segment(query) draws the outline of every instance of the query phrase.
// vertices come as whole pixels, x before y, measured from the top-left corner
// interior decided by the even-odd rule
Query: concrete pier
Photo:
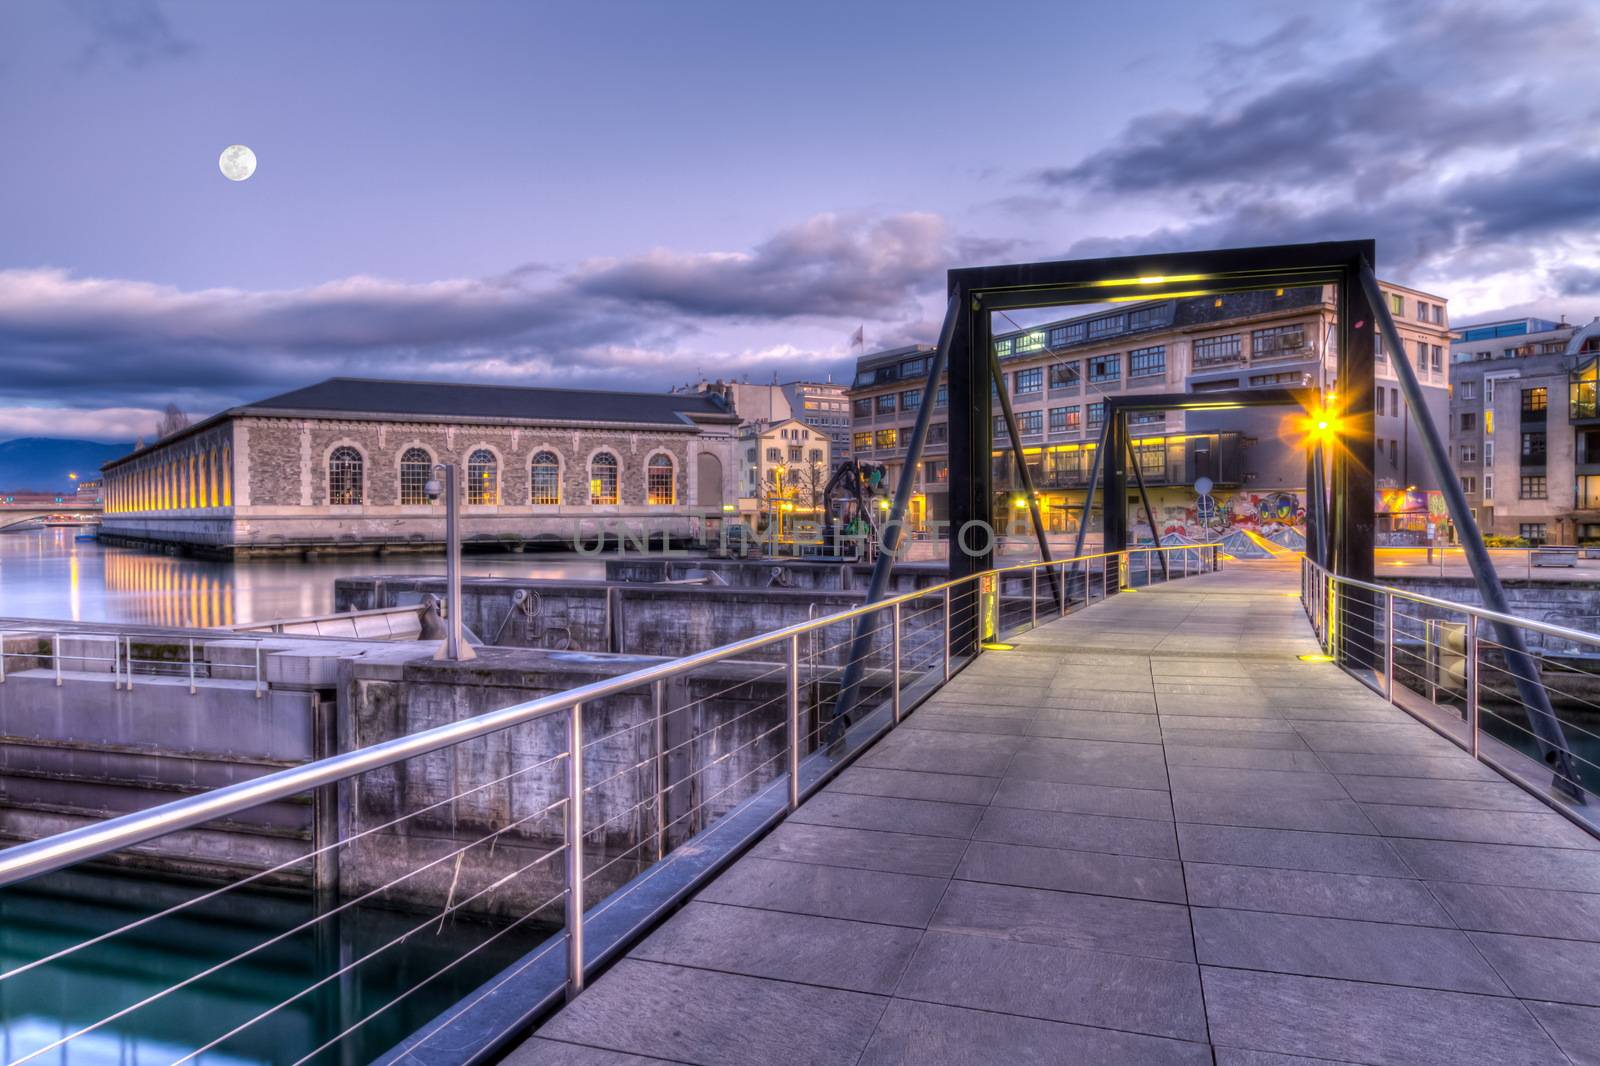
[[[509,1063],[890,1064],[1059,1062],[1249,1066],[1590,1062],[1600,1035],[1600,842],[1329,664],[1297,659],[1317,649],[1297,599],[1293,566],[1271,561],[1123,595],[1017,638],[1015,651],[985,654],[620,961],[510,1056]]]

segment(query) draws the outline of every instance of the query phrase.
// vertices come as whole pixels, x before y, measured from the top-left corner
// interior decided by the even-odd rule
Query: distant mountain
[[[133,443],[109,444],[83,440],[44,438],[19,438],[0,442],[0,491],[33,491],[56,492],[73,489],[75,483],[67,475],[76,472],[82,480],[97,476],[101,464],[129,453]]]

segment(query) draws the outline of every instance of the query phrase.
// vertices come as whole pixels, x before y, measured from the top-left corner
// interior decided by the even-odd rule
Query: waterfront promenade
[[[508,1061],[603,1066],[671,1062],[717,1064],[1103,1063],[1286,1066],[1297,1063],[1452,1064],[1595,1063],[1600,1057],[1600,843],[1327,663],[1298,660],[1317,649],[1298,601],[1295,564],[1274,560],[1123,595],[1018,638],[1013,651],[986,653],[539,1030]]]

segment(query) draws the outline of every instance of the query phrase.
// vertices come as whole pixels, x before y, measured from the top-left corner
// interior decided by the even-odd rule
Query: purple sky
[[[849,371],[848,335],[864,322],[869,348],[933,338],[947,267],[1018,259],[1376,236],[1383,276],[1447,295],[1456,322],[1513,308],[1586,320],[1600,309],[1600,8],[1582,0],[1436,5],[1392,0],[1351,8],[1253,2],[1074,4],[582,2],[32,0],[0,6],[0,434],[126,439],[146,432],[169,400],[198,415],[338,373],[654,389],[704,376],[817,377]],[[250,144],[261,164],[251,181],[228,183],[215,161],[229,143]]]

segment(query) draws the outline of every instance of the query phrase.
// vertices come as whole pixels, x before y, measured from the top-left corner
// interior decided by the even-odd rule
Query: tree
[[[191,424],[191,418],[173,403],[168,403],[155,428],[155,439],[162,439],[178,432]]]

